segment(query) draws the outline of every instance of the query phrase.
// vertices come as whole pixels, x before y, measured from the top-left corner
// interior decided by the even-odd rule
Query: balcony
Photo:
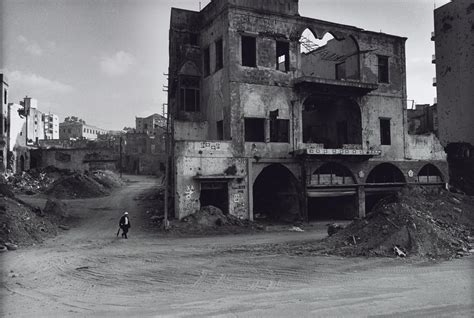
[[[303,89],[301,90],[309,89],[313,91],[318,91],[323,92],[327,94],[332,94],[340,96],[363,96],[374,90],[378,89],[378,84],[370,83],[366,83],[355,80],[351,80],[349,79],[345,80],[329,79],[311,76],[302,76],[293,80],[293,84],[296,89]]]
[[[346,144],[342,145],[342,148],[332,149],[326,148],[321,144],[305,144],[293,153],[298,156],[319,157],[329,158],[342,157],[348,158],[349,157],[358,158],[364,160],[377,156],[381,155],[381,150],[363,150],[362,145],[354,144]]]

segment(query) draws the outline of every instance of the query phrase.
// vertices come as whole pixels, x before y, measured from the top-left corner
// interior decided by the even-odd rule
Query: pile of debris
[[[85,173],[74,172],[70,175],[62,176],[54,182],[51,185],[45,192],[47,194],[53,197],[65,199],[88,198],[99,197],[109,195],[112,189],[122,186],[122,184],[118,177],[113,172],[109,172],[99,171],[101,172]]]
[[[14,174],[7,176],[7,180],[8,184],[12,187],[15,192],[22,192],[26,194],[34,194],[40,192],[42,192],[54,182],[55,178],[51,177],[47,172],[36,171],[31,171]]]
[[[170,232],[180,234],[193,234],[197,235],[208,234],[227,234],[232,233],[234,234],[257,230],[259,229],[254,223],[247,220],[243,220],[231,215],[223,213],[219,208],[212,206],[201,207],[201,210],[191,215],[184,218],[180,221],[174,219],[170,224]]]
[[[6,196],[0,195],[0,252],[4,252],[8,250],[16,250],[18,247],[32,245],[43,242],[47,238],[55,236],[59,228],[64,229],[68,229],[67,225],[68,221],[67,207],[62,202],[56,201],[48,201],[44,209],[32,206],[13,196]]]
[[[472,237],[474,233],[474,198],[438,189],[434,190],[427,190],[417,187],[413,187],[380,202],[365,219],[355,221],[343,229],[339,229],[322,242],[324,253],[348,256],[416,256],[436,259],[441,258],[461,257],[472,252]]]

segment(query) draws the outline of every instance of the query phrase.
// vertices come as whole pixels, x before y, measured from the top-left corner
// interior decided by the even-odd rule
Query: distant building
[[[44,124],[45,139],[52,140],[50,139],[54,140],[59,139],[59,118],[58,116],[54,114],[49,113],[47,114],[43,114]]]
[[[438,123],[437,106],[436,104],[432,105],[426,104],[421,105],[416,105],[414,109],[407,109],[408,125],[408,130],[409,134],[422,134],[435,133],[435,135],[438,135]]]
[[[7,166],[7,156],[8,122],[8,90],[9,88],[8,81],[4,74],[0,74],[0,107],[1,107],[0,112],[0,171],[5,171]]]
[[[149,135],[160,135],[162,134],[164,129],[166,129],[166,118],[158,114],[154,114],[144,118],[138,117],[136,117],[136,132],[139,133],[145,133]]]
[[[436,66],[436,78],[433,85],[436,85],[439,122],[439,137],[442,144],[446,147],[450,144],[468,143],[474,145],[474,59],[474,4],[472,0],[455,0],[434,10],[434,24],[435,30],[431,37],[435,42],[435,55],[432,59]]]
[[[83,120],[79,119],[76,117],[67,117],[64,122],[59,124],[59,138],[64,140],[77,139],[83,139],[94,140],[98,139],[99,135],[107,134],[107,130],[102,129],[91,125],[86,124]]]

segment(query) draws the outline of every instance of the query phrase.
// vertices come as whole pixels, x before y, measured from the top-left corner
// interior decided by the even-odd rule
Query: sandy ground
[[[374,258],[370,259],[277,254],[257,248],[260,244],[311,240],[325,236],[325,228],[316,226],[314,230],[298,233],[284,231],[199,238],[186,238],[159,235],[146,230],[143,206],[134,199],[140,192],[158,185],[159,179],[128,176],[134,181],[108,197],[94,199],[66,201],[73,214],[82,218],[76,227],[39,246],[1,254],[2,279],[0,291],[1,317],[281,317],[365,317],[369,316],[438,317],[474,317],[474,261],[473,257],[435,264],[415,260]],[[124,210],[130,211],[132,227],[129,240],[116,237],[118,219]]]

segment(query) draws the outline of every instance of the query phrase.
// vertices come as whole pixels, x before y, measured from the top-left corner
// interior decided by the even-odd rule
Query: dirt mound
[[[22,246],[25,246],[41,242],[46,238],[54,236],[57,232],[57,227],[48,217],[41,217],[39,213],[36,213],[33,208],[27,205],[23,204],[12,198],[0,198],[0,246],[11,244]],[[38,212],[41,209],[34,209]]]
[[[443,190],[427,191],[420,188],[411,188],[403,191],[391,199],[382,201],[365,219],[355,221],[342,230],[322,242],[326,253],[348,256],[396,256],[396,248],[410,256],[416,256],[432,258],[447,258],[467,254],[471,247],[469,243],[470,238],[474,233],[474,198],[457,194],[453,194]]]
[[[171,221],[169,232],[174,234],[193,235],[201,235],[224,234],[241,233],[254,230],[257,231],[257,227],[254,223],[247,220],[242,220],[231,215],[224,214],[219,208],[212,206],[205,206],[199,211],[189,216],[184,218],[180,221],[176,220]]]
[[[69,217],[69,213],[68,213],[66,204],[63,202],[59,200],[52,199],[48,199],[48,200],[45,205],[43,212],[46,215],[61,219],[64,219]]]
[[[101,172],[87,173],[74,173],[71,175],[63,176],[54,182],[45,193],[52,196],[65,199],[84,198],[89,198],[105,196],[110,194],[111,189],[116,188],[122,185],[120,180],[113,172],[99,171]]]

